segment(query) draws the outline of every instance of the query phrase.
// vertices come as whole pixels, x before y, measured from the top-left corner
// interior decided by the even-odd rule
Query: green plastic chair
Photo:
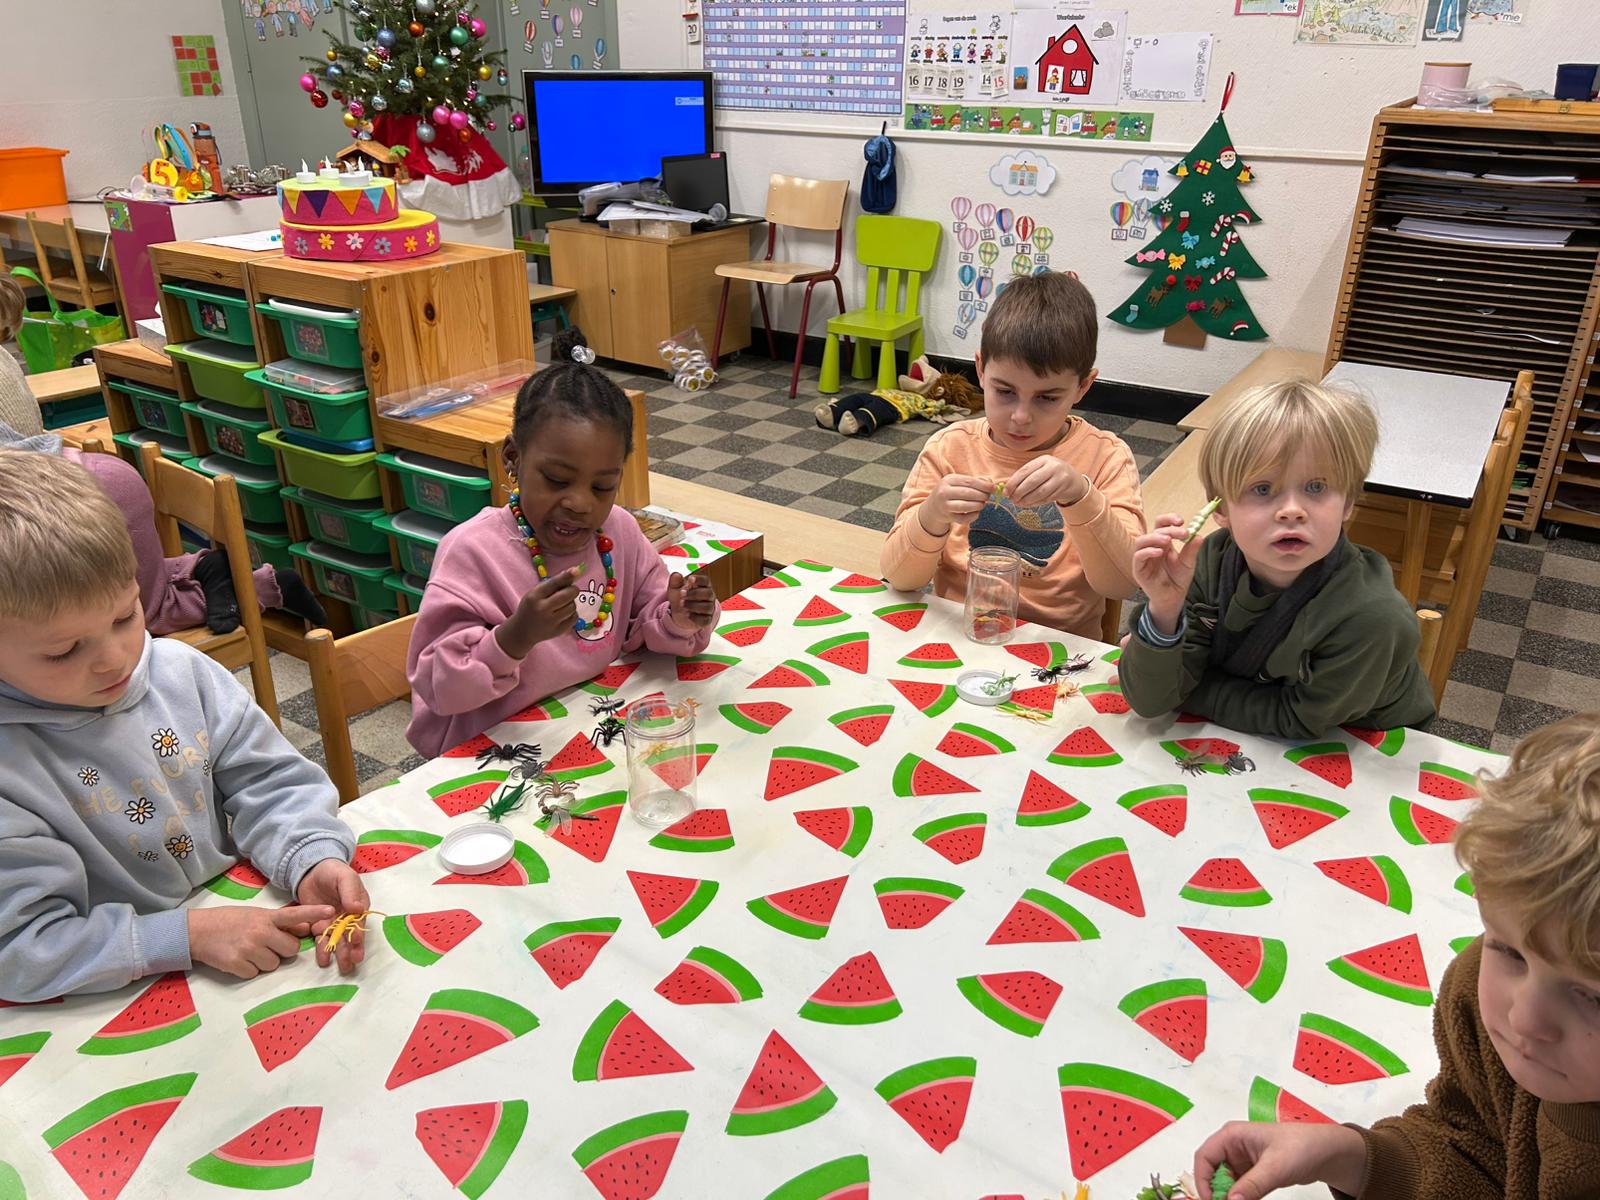
[[[840,337],[852,338],[852,378],[871,379],[871,343],[879,345],[877,387],[897,388],[896,345],[899,338],[910,335],[909,357],[912,362],[923,353],[923,318],[918,311],[922,275],[934,265],[942,229],[937,221],[882,215],[861,215],[854,225],[856,259],[868,268],[866,291],[868,305],[828,320],[818,391],[837,394],[840,386]]]

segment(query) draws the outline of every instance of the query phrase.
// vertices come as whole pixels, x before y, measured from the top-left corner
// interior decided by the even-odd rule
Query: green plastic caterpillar
[[[1212,1190],[1211,1200],[1227,1200],[1229,1192],[1236,1182],[1234,1175],[1227,1164],[1223,1163],[1217,1169],[1212,1178],[1211,1186]]]

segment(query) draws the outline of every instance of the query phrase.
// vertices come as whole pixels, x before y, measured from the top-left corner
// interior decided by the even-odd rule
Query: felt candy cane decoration
[[[1214,285],[1223,280],[1232,280],[1236,278],[1237,273],[1235,269],[1231,267],[1225,267],[1208,279],[1208,284]]]

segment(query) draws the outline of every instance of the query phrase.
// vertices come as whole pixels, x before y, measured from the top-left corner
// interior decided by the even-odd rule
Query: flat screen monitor
[[[707,154],[663,157],[661,164],[661,186],[676,207],[699,212],[708,212],[714,204],[720,204],[726,210],[729,206],[729,186],[726,156],[721,152],[714,151]]]
[[[600,72],[594,71],[523,71],[529,125],[530,153],[534,192],[561,193],[608,181],[630,182],[659,176],[662,157],[705,153],[712,148],[713,78],[710,72],[684,71]]]

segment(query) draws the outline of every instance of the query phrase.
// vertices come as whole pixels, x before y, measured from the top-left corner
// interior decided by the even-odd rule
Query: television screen
[[[659,176],[663,156],[706,153],[712,147],[713,82],[710,72],[523,72],[528,111],[532,171],[535,192],[570,192],[592,184],[611,181],[628,182]]]

